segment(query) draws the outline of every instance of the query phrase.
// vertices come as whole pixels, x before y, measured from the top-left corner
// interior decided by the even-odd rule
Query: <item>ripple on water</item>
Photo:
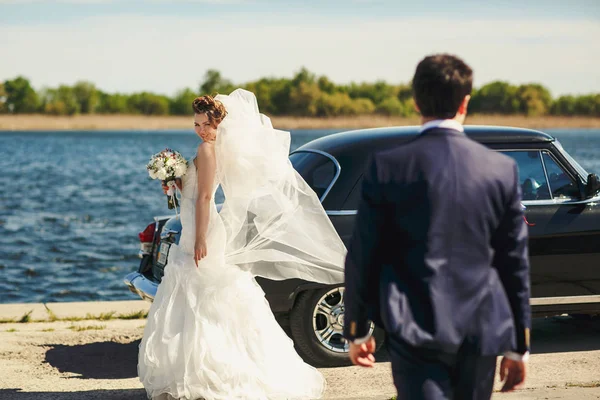
[[[87,261],[114,261],[119,260],[120,256],[117,254],[103,254],[98,252],[86,251],[81,251],[76,254],[83,257]]]
[[[32,278],[34,277],[38,277],[40,276],[40,272],[37,270],[33,268],[28,268],[23,271],[25,276]]]

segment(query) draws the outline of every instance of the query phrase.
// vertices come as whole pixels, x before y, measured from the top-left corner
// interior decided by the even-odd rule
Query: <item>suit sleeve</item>
[[[371,157],[363,178],[361,198],[352,238],[349,245],[345,263],[345,312],[344,337],[349,340],[365,337],[368,333],[369,327],[369,317],[376,307],[378,295],[378,273],[377,250],[381,243],[384,215],[384,211],[381,186],[378,177],[378,168],[376,159]]]
[[[530,350],[529,335],[531,323],[530,300],[530,276],[528,254],[528,230],[524,220],[524,216],[521,201],[521,191],[519,183],[517,166],[513,162],[514,185],[508,197],[509,201],[502,219],[492,239],[492,246],[495,251],[493,265],[497,270],[506,293],[513,313],[516,331],[516,341],[517,345],[516,352],[522,354]]]

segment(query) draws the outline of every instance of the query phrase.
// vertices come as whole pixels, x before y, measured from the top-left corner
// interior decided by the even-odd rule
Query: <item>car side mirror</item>
[[[600,189],[600,178],[595,174],[589,174],[588,176],[587,183],[585,187],[585,194],[586,198],[590,198],[594,196]]]

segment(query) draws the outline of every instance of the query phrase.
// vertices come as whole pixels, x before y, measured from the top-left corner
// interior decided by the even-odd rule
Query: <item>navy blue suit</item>
[[[488,398],[491,394],[496,356],[506,351],[526,352],[529,347],[530,310],[529,301],[530,290],[526,224],[524,223],[517,166],[511,158],[488,149],[455,129],[435,128],[425,131],[416,139],[402,146],[373,154],[363,178],[362,198],[346,261],[345,337],[350,340],[363,337],[368,333],[368,319],[386,330],[395,383],[401,398]]]

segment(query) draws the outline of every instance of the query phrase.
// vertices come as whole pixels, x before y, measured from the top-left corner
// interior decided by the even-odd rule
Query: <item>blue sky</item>
[[[383,80],[398,83],[409,82],[416,65],[423,56],[437,52],[450,52],[461,56],[474,68],[476,87],[497,79],[513,83],[538,82],[549,88],[554,95],[600,92],[600,0],[545,1],[509,0],[489,2],[465,0],[417,2],[378,0],[283,1],[247,0],[150,0],[146,1],[106,0],[0,0],[0,81],[22,74],[29,78],[36,89],[89,79],[108,92],[154,91],[170,95],[185,87],[197,88],[206,70],[212,68],[220,70],[225,77],[240,83],[266,76],[290,77],[303,66],[338,83]]]

